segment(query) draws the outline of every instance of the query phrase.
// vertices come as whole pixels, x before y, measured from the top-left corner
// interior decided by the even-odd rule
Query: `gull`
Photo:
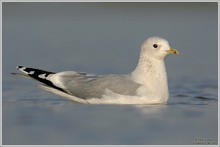
[[[40,88],[58,95],[77,103],[90,104],[166,104],[169,98],[169,94],[166,69],[164,61],[169,54],[180,54],[177,50],[170,47],[168,41],[163,38],[157,36],[148,38],[142,45],[140,51],[140,55],[138,63],[135,69],[131,72],[127,74],[118,74],[97,75],[81,72],[72,71],[52,72],[39,69],[32,68],[24,66],[18,66],[17,69],[22,73],[11,73],[17,75],[28,78],[34,79],[42,83],[41,85],[38,85]]]

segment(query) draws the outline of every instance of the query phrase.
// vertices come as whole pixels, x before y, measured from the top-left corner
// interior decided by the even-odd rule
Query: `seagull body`
[[[141,47],[140,58],[137,66],[134,71],[128,74],[114,75],[115,74],[103,75],[95,75],[81,72],[71,71],[65,71],[56,73],[43,70],[36,69],[23,66],[18,66],[17,69],[22,72],[22,74],[16,73],[12,73],[14,74],[29,78],[32,78],[44,84],[38,86],[43,89],[51,92],[66,98],[70,100],[78,103],[95,104],[166,104],[168,100],[169,95],[166,70],[164,61],[168,54],[179,54],[177,50],[170,48],[169,43],[165,39],[158,37],[151,37],[146,40]]]

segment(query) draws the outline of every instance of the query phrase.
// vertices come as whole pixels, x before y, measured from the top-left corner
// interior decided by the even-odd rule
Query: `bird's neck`
[[[136,68],[132,73],[132,78],[139,83],[143,85],[149,89],[154,93],[158,93],[158,91],[161,91],[164,95],[168,95],[168,90],[167,77],[165,65],[163,60],[152,59],[152,58],[145,56],[141,55],[143,56],[140,56],[138,64]]]
[[[145,56],[141,55],[143,56],[140,56],[138,64],[134,71],[133,70],[132,75],[137,76],[143,76],[146,78],[144,79],[148,78],[152,79],[152,77],[161,76],[163,75],[159,75],[162,73],[166,73],[166,70],[164,62],[164,60],[159,60],[155,59]],[[166,74],[165,74],[165,78],[166,76]]]

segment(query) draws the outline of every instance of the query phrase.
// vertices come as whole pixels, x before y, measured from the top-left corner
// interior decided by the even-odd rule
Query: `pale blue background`
[[[218,97],[217,93],[218,63],[218,7],[217,3],[114,3],[27,3],[3,2],[3,29],[3,103],[3,144],[193,144],[197,138],[210,138],[217,142],[217,109]],[[131,72],[136,66],[139,54],[139,49],[143,41],[149,36],[160,36],[165,38],[170,42],[170,46],[179,50],[180,56],[169,56],[166,61],[170,91],[170,100],[167,106],[146,106],[140,109],[133,106],[97,105],[82,105],[69,102],[60,97],[38,89],[35,82],[13,76],[9,73],[16,71],[15,66],[23,65],[57,72],[65,70],[72,70],[83,71],[97,74],[118,73],[116,74]]]

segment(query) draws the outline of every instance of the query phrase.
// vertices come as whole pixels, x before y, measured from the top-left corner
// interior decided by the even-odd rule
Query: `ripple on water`
[[[187,82],[187,83],[182,81],[177,82],[176,85],[174,85],[170,86],[170,99],[169,104],[173,104],[196,105],[206,105],[216,103],[218,100],[218,88],[217,81],[211,80],[203,80],[205,81],[200,80],[200,81]]]

